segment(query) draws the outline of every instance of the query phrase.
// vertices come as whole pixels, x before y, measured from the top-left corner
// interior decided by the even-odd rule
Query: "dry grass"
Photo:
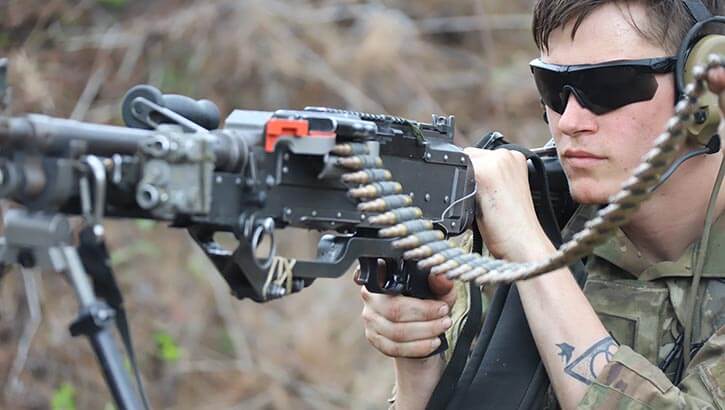
[[[215,100],[226,114],[233,108],[275,109],[322,105],[391,113],[425,121],[433,113],[457,115],[458,142],[465,145],[491,128],[501,130],[514,141],[532,144],[544,143],[546,132],[526,63],[536,53],[528,31],[529,1],[466,1],[408,0],[366,2],[310,0],[189,0],[133,1],[9,0],[0,4],[0,54],[10,58],[15,113],[32,111],[98,122],[120,123],[118,104],[125,91],[136,83],[151,83],[165,90]],[[185,234],[159,225],[108,222],[117,276],[123,289],[141,366],[154,408],[192,409],[205,408],[270,408],[383,408],[393,376],[388,360],[369,347],[362,334],[358,290],[350,279],[320,280],[300,294],[264,305],[232,299],[221,279]],[[111,400],[86,341],[72,339],[66,328],[78,309],[68,285],[56,275],[35,273],[43,317],[18,378],[9,377],[24,330],[29,322],[22,274],[8,274],[0,285],[0,379],[4,388],[0,403],[3,408],[48,408],[54,391],[66,381],[75,387],[78,409],[101,409]],[[182,351],[178,361],[160,360],[154,338],[157,331],[170,335]],[[315,237],[303,233],[287,236],[282,249],[314,248]]]

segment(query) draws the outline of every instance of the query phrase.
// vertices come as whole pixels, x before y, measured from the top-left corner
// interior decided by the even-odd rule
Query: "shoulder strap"
[[[470,283],[470,303],[468,316],[455,346],[452,356],[443,373],[426,407],[427,410],[440,410],[445,409],[453,396],[458,381],[462,374],[469,356],[471,345],[480,329],[482,314],[482,301],[480,289],[474,283]]]
[[[701,0],[683,0],[683,2],[686,7],[688,11],[695,21],[699,22],[711,17],[713,16]]]

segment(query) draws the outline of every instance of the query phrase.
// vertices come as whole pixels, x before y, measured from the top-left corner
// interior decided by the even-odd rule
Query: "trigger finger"
[[[451,326],[452,322],[451,318],[447,317],[435,320],[416,322],[403,322],[397,323],[391,322],[379,315],[371,315],[369,323],[369,327],[379,334],[392,341],[397,342],[408,342],[428,339],[433,338],[445,332]]]

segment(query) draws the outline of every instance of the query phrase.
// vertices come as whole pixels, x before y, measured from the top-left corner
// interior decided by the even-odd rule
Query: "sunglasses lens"
[[[587,108],[596,114],[603,114],[632,103],[649,100],[653,98],[657,89],[657,83],[654,74],[644,71],[636,67],[620,66],[622,67],[610,67],[593,69],[589,71],[582,71],[579,75],[576,87],[587,101]]]
[[[603,114],[632,103],[649,100],[654,96],[657,89],[657,82],[653,73],[639,67],[622,65],[618,66],[601,67],[569,72],[559,72],[539,67],[532,67],[536,84],[545,105],[561,115],[565,111],[570,92],[574,89],[576,98],[581,105],[598,115]]]
[[[563,88],[566,84],[566,77],[560,73],[553,71],[537,67],[532,67],[532,70],[537,88],[544,104],[559,114],[563,114],[567,101],[563,98],[568,98],[568,92],[566,97],[563,96],[564,92]]]

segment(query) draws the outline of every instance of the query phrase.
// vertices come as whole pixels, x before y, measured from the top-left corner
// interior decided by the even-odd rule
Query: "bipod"
[[[97,297],[77,250],[72,244],[73,239],[69,221],[66,216],[59,214],[32,213],[22,209],[9,209],[4,218],[4,236],[0,238],[0,261],[6,264],[17,263],[25,267],[38,267],[63,274],[74,289],[79,305],[79,314],[70,326],[72,336],[84,335],[88,338],[100,364],[107,384],[119,409],[128,409],[132,410],[144,408],[138,394],[132,385],[127,371],[123,363],[123,358],[112,332],[116,314],[115,310]]]
[[[78,247],[73,246],[74,240],[68,217],[58,213],[32,212],[22,209],[10,209],[4,217],[4,236],[0,238],[0,262],[6,265],[17,263],[25,267],[38,266],[45,270],[62,273],[74,289],[79,305],[79,314],[70,326],[70,334],[75,337],[81,335],[88,338],[100,364],[107,384],[119,409],[130,410],[149,408],[144,392],[133,349],[130,333],[122,303],[122,297],[109,264],[104,239],[104,230],[101,224],[105,202],[106,175],[102,161],[93,155],[81,158],[79,169],[85,171],[79,181],[82,213],[86,226],[80,231]],[[133,388],[121,354],[113,334],[114,325],[119,329],[139,390]]]

